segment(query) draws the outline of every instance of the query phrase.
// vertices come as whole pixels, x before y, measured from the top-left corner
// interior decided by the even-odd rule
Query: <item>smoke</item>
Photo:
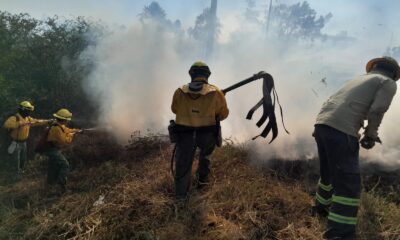
[[[212,72],[210,82],[223,89],[264,69],[273,76],[284,112],[285,123],[291,133],[287,135],[281,127],[279,118],[280,134],[275,142],[268,146],[268,141],[260,138],[252,143],[259,158],[264,159],[278,158],[289,159],[313,158],[316,154],[316,146],[311,135],[316,116],[323,102],[346,81],[365,72],[365,64],[371,58],[382,55],[385,49],[386,39],[349,37],[344,33],[327,37],[325,41],[303,41],[271,35],[266,36],[263,25],[251,24],[243,15],[227,16],[220,19],[223,40],[216,43],[213,56],[208,62]],[[173,94],[176,88],[190,81],[187,71],[191,64],[203,56],[204,50],[198,47],[200,43],[186,34],[185,30],[173,31],[166,29],[156,21],[148,21],[143,23],[137,22],[123,28],[115,29],[83,54],[85,58],[94,59],[95,67],[86,82],[86,88],[89,94],[98,104],[102,113],[99,122],[112,127],[114,132],[122,142],[126,141],[134,130],[158,132],[166,132],[167,120],[175,118],[170,109]],[[261,80],[229,93],[227,99],[230,110],[230,117],[222,123],[224,137],[230,137],[240,142],[250,142],[250,139],[261,132],[255,125],[261,112],[256,113],[252,121],[245,120],[246,112],[262,97]],[[368,152],[362,150],[362,155],[370,161],[378,161],[393,165],[400,156],[398,148],[400,130],[397,126],[400,111],[397,96],[382,125],[381,134],[384,145]],[[230,32],[223,31],[230,28]]]
[[[85,53],[85,57],[95,59],[95,67],[88,80],[86,88],[95,101],[99,103],[101,114],[100,123],[112,126],[117,136],[122,140],[126,140],[134,130],[142,130],[150,129],[156,131],[163,129],[168,121],[169,102],[170,96],[176,86],[185,82],[185,67],[186,58],[193,58],[190,52],[186,53],[180,52],[185,49],[190,49],[190,43],[179,38],[176,34],[164,31],[156,24],[148,24],[145,29],[142,25],[138,24],[125,29],[118,29],[98,42],[96,47],[88,49]]]

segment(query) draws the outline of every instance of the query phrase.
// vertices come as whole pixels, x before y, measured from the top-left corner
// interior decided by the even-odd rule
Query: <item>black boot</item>
[[[202,190],[203,189],[207,186],[209,185],[209,181],[208,177],[202,176],[200,176],[197,172],[196,177],[196,187],[198,190]]]
[[[326,207],[318,206],[315,205],[311,207],[310,211],[310,215],[313,217],[317,217],[317,216],[322,218],[326,218],[328,216],[329,212],[329,211]]]

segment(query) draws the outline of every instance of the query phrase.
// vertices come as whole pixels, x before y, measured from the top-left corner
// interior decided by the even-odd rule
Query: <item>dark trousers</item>
[[[176,195],[183,198],[186,197],[190,187],[191,179],[191,173],[192,165],[196,149],[199,148],[200,152],[199,161],[197,171],[197,175],[199,182],[207,182],[210,169],[210,161],[209,157],[215,149],[216,143],[216,135],[215,131],[187,131],[178,133],[178,140],[176,144],[176,153],[175,157],[176,165],[175,181]]]
[[[63,188],[65,188],[67,181],[67,176],[69,169],[69,164],[67,160],[60,150],[55,148],[51,148],[45,152],[48,157],[48,164],[47,183],[52,185],[54,184],[58,184]]]
[[[316,207],[328,211],[328,227],[325,236],[328,239],[355,239],[355,235],[358,208],[360,200],[361,184],[359,162],[359,143],[357,138],[346,134],[328,126],[324,125],[315,125],[315,138],[317,143],[320,163],[320,180],[318,184],[318,189],[316,195]]]

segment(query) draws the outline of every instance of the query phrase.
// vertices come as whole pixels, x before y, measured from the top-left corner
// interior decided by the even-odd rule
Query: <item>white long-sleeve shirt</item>
[[[378,138],[378,129],[385,113],[388,109],[397,90],[396,81],[377,72],[373,72],[368,74],[360,76],[348,82],[337,92],[333,95],[324,103],[320,112],[317,117],[316,124],[324,124],[350,135],[360,138],[359,130],[363,127],[364,120],[368,120],[368,125],[365,130],[365,135],[374,139]]]

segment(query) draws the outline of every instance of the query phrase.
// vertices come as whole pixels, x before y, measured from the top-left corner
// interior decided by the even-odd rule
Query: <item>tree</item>
[[[147,6],[145,6],[141,14],[139,14],[141,22],[147,19],[154,19],[161,22],[165,21],[169,21],[166,18],[166,14],[164,9],[160,6],[158,2],[152,2]]]
[[[247,6],[245,14],[245,18],[248,20],[252,22],[259,23],[259,21],[258,19],[260,15],[260,10],[259,12],[256,8],[256,1],[254,0],[246,0],[247,4]]]
[[[308,39],[312,41],[316,39],[324,39],[325,35],[321,31],[329,20],[334,16],[330,13],[324,16],[319,16],[318,18],[316,11],[312,9],[307,1],[305,1],[301,3],[300,2],[292,5],[280,4],[274,7],[272,11],[272,15],[271,20],[272,29],[279,37],[288,38],[303,39]]]
[[[167,18],[167,15],[164,9],[160,6],[158,2],[154,1],[149,4],[149,5],[144,7],[143,11],[139,14],[139,18],[142,23],[142,24],[146,24],[148,21],[152,21],[159,24],[163,29],[171,30],[175,32],[180,32],[181,30],[181,24],[180,20],[176,20],[173,22]]]
[[[32,18],[27,14],[12,15],[6,12],[0,12],[0,68],[0,95],[3,100],[0,104],[0,110],[2,115],[16,109],[16,104],[20,101],[25,99],[32,100],[38,107],[37,114],[48,116],[58,108],[65,107],[69,108],[83,117],[95,117],[94,107],[88,100],[83,88],[83,82],[91,70],[91,63],[83,64],[80,60],[81,53],[90,45],[95,43],[88,37],[95,30],[96,24],[87,22],[84,18],[78,18],[74,20],[60,20],[57,16],[41,21]]]
[[[213,0],[210,8],[205,8],[201,14],[197,16],[194,27],[188,29],[189,35],[195,39],[203,43],[205,52],[205,59],[209,58],[212,54],[214,42],[217,38],[220,32],[221,25],[216,15],[217,1]]]

